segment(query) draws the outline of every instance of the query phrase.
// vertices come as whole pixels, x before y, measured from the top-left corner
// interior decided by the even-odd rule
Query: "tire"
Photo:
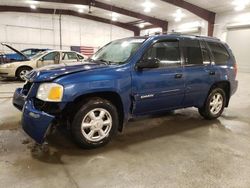
[[[226,102],[226,95],[223,89],[219,88],[214,88],[209,94],[207,98],[203,107],[198,109],[200,110],[199,111],[200,115],[204,117],[204,118],[209,120],[216,119],[219,117],[220,117],[224,110]]]
[[[26,75],[29,71],[33,70],[29,67],[22,67],[17,70],[17,75],[16,73],[18,80],[23,81],[25,81],[25,77],[24,79],[25,73]]]
[[[119,123],[118,113],[116,107],[110,102],[106,100],[99,98],[91,98],[86,102],[84,103],[76,113],[76,115],[74,116],[71,128],[72,134],[74,139],[79,146],[86,149],[92,149],[100,147],[106,145],[117,132]]]

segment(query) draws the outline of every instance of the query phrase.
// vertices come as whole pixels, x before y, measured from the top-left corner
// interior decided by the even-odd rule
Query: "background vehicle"
[[[70,64],[74,62],[80,62],[84,60],[84,57],[80,54],[76,52],[70,51],[66,51],[60,50],[62,51],[54,50],[48,50],[50,51],[45,51],[37,54],[30,59],[23,55],[23,57],[27,59],[24,61],[8,63],[0,65],[0,76],[5,77],[12,77],[12,78],[16,77],[20,80],[24,81],[25,77],[24,76],[30,71],[35,68],[39,68],[44,66],[62,63],[62,64],[66,65]]]
[[[5,43],[1,43],[2,45],[7,47],[16,52],[17,53],[0,54],[0,58],[4,59],[5,60],[1,62],[4,63],[18,61],[25,61],[26,59],[26,57],[30,58],[38,53],[39,53],[50,49],[45,49],[31,48],[25,49],[20,51],[20,52],[16,50],[16,49]],[[27,56],[25,57],[25,59],[23,55]],[[19,53],[21,52],[22,54]]]
[[[23,110],[23,118],[22,125],[24,130],[38,143],[43,143],[51,124],[61,124],[61,122],[68,122],[75,140],[81,147],[88,148],[100,147],[109,142],[112,137],[117,131],[123,129],[123,124],[127,122],[129,118],[143,115],[147,115],[177,109],[189,107],[196,107],[205,119],[216,119],[222,114],[224,107],[228,107],[230,98],[236,91],[238,84],[236,77],[237,69],[235,59],[231,51],[227,45],[216,39],[181,35],[160,35],[151,37],[129,38],[115,41],[110,43],[101,49],[91,58],[89,63],[65,67],[54,67],[32,71],[27,76],[28,81],[23,88],[17,89],[14,95],[13,103],[18,109]]]

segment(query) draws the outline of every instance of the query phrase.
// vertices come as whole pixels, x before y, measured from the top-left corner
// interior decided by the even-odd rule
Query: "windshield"
[[[30,49],[27,49],[20,51],[27,56],[31,56],[32,54],[32,50]]]
[[[110,64],[124,64],[138,49],[141,45],[146,39],[144,38],[127,38],[129,39],[124,39],[115,41],[108,44],[102,48],[95,54],[90,58],[93,60],[106,62]]]
[[[42,51],[44,52],[40,52],[33,56],[32,57],[31,59],[37,59],[43,55],[47,53],[47,51]]]

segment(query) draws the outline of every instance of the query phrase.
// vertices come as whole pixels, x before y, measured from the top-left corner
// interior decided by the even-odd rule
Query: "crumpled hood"
[[[26,79],[32,82],[38,82],[49,81],[61,76],[78,72],[86,71],[96,69],[107,67],[107,65],[103,64],[99,64],[87,62],[76,62],[78,63],[74,63],[62,64],[46,66],[38,69],[33,70],[29,73],[26,75]]]

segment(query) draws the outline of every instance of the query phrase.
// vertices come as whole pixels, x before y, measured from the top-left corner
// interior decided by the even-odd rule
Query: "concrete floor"
[[[82,187],[178,187],[189,187],[193,188],[208,187],[250,187],[250,84],[250,74],[242,73],[237,76],[241,84],[238,91],[233,97],[230,106],[218,120],[210,121],[203,120],[193,108],[177,111],[173,114],[160,117],[152,117],[145,119],[140,119],[129,123],[122,134],[117,135],[110,144],[105,147],[94,150],[82,150],[76,147],[68,134],[63,131],[58,131],[49,138],[49,151],[39,151],[23,132],[20,127],[20,119],[21,113],[11,105],[11,96],[14,88],[23,84],[0,81],[0,187],[51,187],[55,188]]]

